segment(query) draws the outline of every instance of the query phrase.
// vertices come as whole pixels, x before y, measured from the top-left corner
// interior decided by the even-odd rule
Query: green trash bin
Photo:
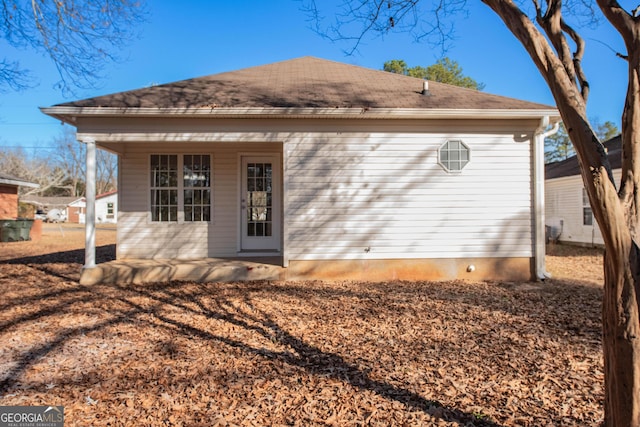
[[[21,227],[17,220],[0,220],[0,242],[12,242],[19,241],[21,237]]]
[[[19,236],[20,240],[25,241],[31,240],[30,239],[30,233],[33,223],[34,220],[32,219],[19,218],[16,222],[18,222],[20,226],[18,226],[20,231]]]
[[[19,219],[15,220],[0,220],[0,242],[8,242],[25,241],[30,240],[30,233],[33,222],[33,219]]]

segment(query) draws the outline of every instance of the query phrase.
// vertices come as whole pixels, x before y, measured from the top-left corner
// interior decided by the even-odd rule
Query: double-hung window
[[[151,220],[161,222],[172,222],[178,220],[178,155],[155,154],[151,156]]]
[[[207,222],[211,220],[211,156],[200,154],[179,155],[171,154],[153,154],[150,158],[150,184],[151,196],[150,200],[151,220],[155,222]]]
[[[210,159],[210,155],[183,155],[183,167],[184,221],[210,221],[211,215],[211,180]]]

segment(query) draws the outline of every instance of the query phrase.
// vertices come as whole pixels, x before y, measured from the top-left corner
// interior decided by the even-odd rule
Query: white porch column
[[[84,268],[87,269],[95,267],[96,250],[95,229],[95,213],[96,191],[96,147],[95,140],[87,138],[81,141],[86,144],[86,209],[85,232],[85,261]]]

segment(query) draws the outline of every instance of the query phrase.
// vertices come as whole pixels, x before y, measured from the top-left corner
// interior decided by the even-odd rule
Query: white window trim
[[[152,224],[187,224],[191,225],[206,224],[214,224],[214,157],[212,153],[200,152],[185,152],[179,153],[153,152],[148,155],[147,162],[147,172],[146,176],[147,182],[147,223]],[[151,203],[151,194],[152,188],[156,188],[151,185],[151,155],[164,155],[169,156],[173,155],[177,156],[178,182],[177,187],[169,187],[166,189],[177,188],[178,209],[177,214],[177,221],[154,221],[152,216]],[[210,187],[201,187],[210,189],[210,217],[209,221],[185,221],[184,216],[184,155],[208,155],[210,163]]]
[[[462,173],[465,167],[470,163],[472,159],[471,150],[469,146],[463,141],[460,139],[454,138],[452,139],[448,139],[438,147],[437,154],[437,160],[439,165],[448,173],[454,174],[458,174]],[[468,156],[467,162],[459,170],[451,169],[444,163],[441,160],[441,152],[444,147],[451,142],[458,142],[466,148]]]

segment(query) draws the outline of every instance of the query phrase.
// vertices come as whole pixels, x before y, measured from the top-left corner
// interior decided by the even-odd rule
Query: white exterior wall
[[[243,121],[241,127],[234,121],[220,121],[214,126],[206,120],[178,122],[174,127],[165,122],[140,121],[127,122],[126,132],[118,133],[98,122],[88,121],[83,131],[120,155],[119,179],[118,258],[188,258],[237,256],[239,248],[239,154],[277,152],[283,156],[283,222],[282,251],[285,261],[296,260],[507,257],[533,257],[534,244],[532,194],[532,140],[537,121],[461,120],[421,121],[359,121],[317,120],[307,124],[303,121]],[[164,154],[210,154],[212,158],[213,211],[211,223],[182,223],[150,222],[149,155]],[[438,148],[448,140],[461,139],[470,149],[471,162],[459,173],[446,172],[438,163]],[[142,138],[151,129],[164,136],[157,142],[134,142],[134,138]]]
[[[97,198],[95,206],[96,218],[96,223],[117,223],[118,215],[118,202],[117,204],[118,194],[116,193],[103,197]],[[109,217],[108,212],[108,204],[113,202],[113,213],[112,217]]]
[[[515,143],[513,134],[488,133],[448,134],[442,133],[380,134],[335,134],[302,136],[288,140],[285,146],[285,246],[288,260],[440,258],[485,257],[533,257],[532,183],[531,178],[532,151],[530,139]],[[459,173],[446,172],[438,163],[438,148],[449,139],[460,139],[471,149],[471,162]]]
[[[553,227],[560,231],[559,241],[587,245],[604,245],[600,230],[594,218],[593,225],[583,225],[583,218],[582,192],[584,187],[581,175],[566,176],[545,181],[545,222],[547,226]],[[615,183],[619,183],[621,178],[621,170],[617,168],[614,172]]]
[[[118,220],[118,258],[173,258],[184,259],[210,257],[233,257],[238,255],[239,197],[238,175],[239,157],[240,153],[254,153],[281,152],[281,144],[247,144],[243,143],[225,144],[204,144],[200,143],[172,144],[148,144],[127,144],[121,156],[119,174],[120,212]],[[152,222],[150,218],[150,154],[210,154],[212,162],[212,196],[213,202],[212,219],[210,223],[190,222],[186,223]]]

